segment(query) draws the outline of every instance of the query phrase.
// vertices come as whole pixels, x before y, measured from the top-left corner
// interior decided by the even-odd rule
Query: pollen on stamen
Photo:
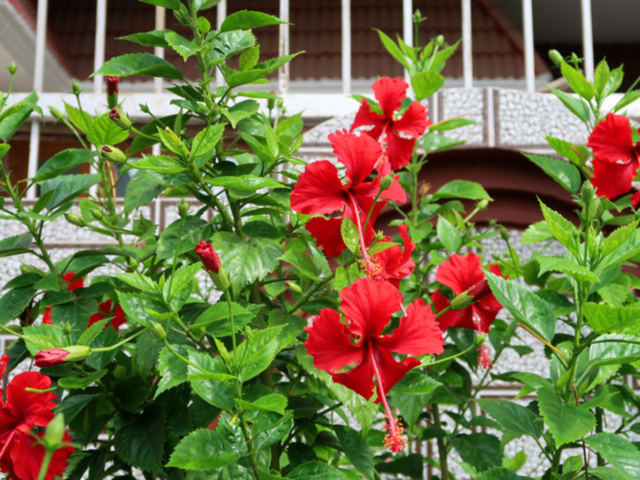
[[[387,417],[388,423],[384,425],[384,429],[387,433],[384,438],[383,445],[393,453],[399,453],[406,447],[407,439],[401,435],[404,433],[404,428],[400,420],[396,417]]]
[[[486,371],[487,370],[492,369],[493,366],[491,356],[488,350],[484,344],[478,348],[479,355],[478,356],[478,363],[481,368]]]
[[[362,258],[361,254],[358,254],[357,258],[357,262],[366,275],[374,280],[378,281],[384,279],[384,271],[382,267],[376,260],[374,256],[368,256],[366,259]]]

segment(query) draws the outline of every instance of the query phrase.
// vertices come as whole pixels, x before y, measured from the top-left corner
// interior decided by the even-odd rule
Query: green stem
[[[456,354],[439,360],[434,362],[429,363],[424,365],[426,367],[431,367],[431,366],[443,363],[461,356],[476,348],[477,348],[477,346],[474,341],[472,345],[465,350]]]
[[[98,353],[111,351],[117,349],[122,346],[139,336],[151,327],[144,327],[142,330],[124,339],[118,343],[108,347],[91,348],[91,353]]]
[[[163,342],[167,349],[175,356],[186,364],[195,368],[206,374],[212,373],[206,369],[200,366],[193,363],[185,357],[178,353],[165,338]]]
[[[289,312],[290,316],[296,311],[301,308],[301,306],[305,304],[309,298],[335,277],[335,273],[333,273],[321,282],[317,283],[304,294],[296,303]]]
[[[39,472],[38,479],[39,480],[45,480],[49,466],[53,456],[54,451],[48,448],[45,448],[45,452],[42,464]]]
[[[236,332],[234,323],[233,306],[231,296],[230,289],[227,289],[225,293],[229,310],[229,315],[231,330],[232,334],[231,334],[234,353],[235,355],[237,349],[236,340]]]
[[[438,435],[437,440],[437,445],[439,456],[441,480],[449,480],[448,461],[447,455],[448,455],[447,449],[444,442],[444,438]],[[441,422],[439,409],[438,404],[432,404],[432,414],[435,427],[441,428]]]

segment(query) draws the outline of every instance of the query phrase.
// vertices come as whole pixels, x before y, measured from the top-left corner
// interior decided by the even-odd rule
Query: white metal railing
[[[343,96],[352,92],[351,0],[341,0],[341,31],[342,35],[341,56],[341,93],[326,94],[310,93],[301,94],[290,92],[290,69],[288,64],[279,69],[277,83],[279,92],[284,98],[289,113],[304,111],[307,116],[334,116],[355,109],[354,103]],[[50,105],[61,106],[65,93],[51,94],[44,93],[44,66],[45,62],[48,0],[38,0],[34,71],[34,88],[41,98],[43,109],[46,113]],[[152,93],[123,94],[128,111],[134,117],[144,118],[137,102],[157,106],[162,115],[176,110],[170,104],[172,95],[162,93],[164,84],[163,79],[155,78]],[[535,88],[535,54],[533,32],[532,0],[522,0],[525,77],[526,91],[533,92]],[[472,0],[461,0],[462,18],[463,86],[468,89],[474,86],[472,28]],[[588,79],[593,79],[594,66],[591,0],[581,0],[582,38],[585,74]],[[96,26],[94,66],[96,70],[104,63],[105,53],[107,13],[107,0],[96,0]],[[38,116],[32,118],[28,170],[31,177],[37,172],[40,138],[40,126]],[[410,46],[413,42],[413,26],[412,22],[413,0],[402,0],[403,41]],[[95,105],[98,110],[103,104],[104,80],[97,75],[93,80],[93,93],[82,93],[85,105]],[[279,26],[279,55],[290,54],[290,28],[287,23]],[[165,29],[166,15],[164,7],[155,7],[155,29]],[[291,2],[305,0],[279,0],[281,18],[289,22]],[[227,0],[221,0],[217,7],[217,28],[221,25],[227,14]],[[225,84],[219,69],[216,74],[216,86]],[[164,58],[164,49],[155,47],[155,54]],[[28,198],[35,198],[35,189],[27,193]],[[19,94],[13,96],[12,102],[22,98]]]

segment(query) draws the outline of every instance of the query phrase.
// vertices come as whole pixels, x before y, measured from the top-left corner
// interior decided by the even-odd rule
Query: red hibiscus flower
[[[62,279],[66,281],[68,285],[68,290],[75,290],[84,287],[84,282],[82,278],[80,278],[72,282],[73,277],[74,279],[75,273],[73,272],[69,272],[63,275],[62,274]],[[51,317],[51,306],[47,306],[45,309],[45,312],[43,316],[43,324],[53,324]]]
[[[629,118],[609,112],[605,120],[600,121],[589,137],[587,145],[592,148],[594,156],[593,164],[594,170],[594,175],[591,181],[596,189],[598,195],[610,199],[626,193],[632,188],[632,182],[635,178],[640,165],[640,141],[634,145],[632,137],[632,131]],[[640,192],[636,192],[631,200],[635,207],[640,200]]]
[[[396,118],[402,102],[406,97],[406,91],[409,86],[402,78],[395,78],[383,77],[372,84],[372,90],[383,114],[373,112],[367,100],[363,99],[350,131],[362,126],[372,126],[373,128],[364,132],[385,146],[384,153],[392,169],[396,170],[408,164],[412,155],[416,139],[422,135],[431,123],[427,118],[428,109],[418,102],[412,102],[400,119]],[[407,138],[400,136],[399,133],[404,134]]]
[[[396,311],[401,307],[402,297],[399,291],[387,282],[365,278],[356,280],[352,286],[344,288],[340,293],[341,306],[348,324],[341,323],[339,313],[331,309],[324,309],[313,320],[312,326],[304,328],[309,334],[309,338],[305,343],[308,353],[314,357],[314,367],[332,373],[333,380],[353,390],[367,399],[371,398],[377,386],[376,403],[383,403],[388,421],[386,428],[388,434],[384,444],[395,452],[403,450],[405,441],[402,437],[402,428],[393,416],[386,399],[386,394],[410,370],[421,364],[416,358],[408,357],[399,362],[393,357],[392,352],[416,356],[428,354],[439,354],[443,352],[443,338],[432,311],[422,300],[415,300],[408,308],[407,315],[401,319],[398,327],[390,335],[380,336]],[[356,363],[355,368],[343,373],[335,373],[347,365]]]
[[[6,452],[4,456],[0,459],[0,464],[2,471],[8,474],[8,478],[12,480],[37,480],[44,457],[45,453],[45,448],[34,437],[29,434],[23,434],[13,444],[10,452]],[[53,480],[57,477],[62,477],[68,465],[67,459],[75,450],[71,444],[72,440],[67,433],[64,433],[63,442],[69,445],[55,451],[50,461],[45,480]],[[44,436],[45,432],[41,432],[36,435],[41,439]]]
[[[117,305],[112,311],[112,300],[109,299],[99,305],[99,312],[90,317],[88,323],[88,327],[99,321],[100,321],[106,318],[112,317],[109,323],[116,330],[118,330],[120,326],[126,323],[125,315],[120,305]]]
[[[378,279],[386,280],[398,288],[402,279],[411,274],[415,266],[415,264],[411,257],[412,252],[415,248],[415,244],[411,240],[408,234],[406,225],[399,226],[401,236],[404,241],[404,252],[401,247],[396,245],[374,255],[375,263],[380,267],[380,275]],[[390,237],[386,237],[381,241],[386,242],[390,241]]]
[[[491,326],[502,306],[496,299],[494,295],[490,293],[481,264],[481,258],[473,252],[465,256],[456,254],[452,254],[449,259],[440,265],[435,276],[436,281],[450,288],[455,294],[459,295],[471,289],[470,295],[473,295],[476,301],[464,309],[456,311],[452,310],[441,315],[438,319],[441,328],[444,332],[450,327],[459,327],[474,330],[480,333],[488,333]],[[431,297],[439,313],[451,304],[449,299],[436,290]],[[500,268],[496,265],[491,265],[488,270],[497,275],[502,275]]]
[[[305,168],[291,194],[291,206],[293,210],[308,215],[326,215],[342,211],[341,217],[332,219],[317,218],[311,219],[305,227],[317,241],[318,245],[324,247],[327,256],[337,256],[345,248],[340,231],[341,223],[345,216],[351,219],[358,227],[362,244],[368,244],[373,238],[373,225],[378,213],[385,203],[379,201],[373,209],[372,214],[365,228],[363,225],[372,208],[380,187],[379,177],[369,182],[364,181],[370,176],[381,153],[381,148],[371,137],[364,135],[359,136],[348,133],[345,129],[328,136],[339,162],[346,166],[346,178],[344,184],[339,178],[337,168],[330,162],[326,160],[314,162]],[[379,198],[402,203],[406,202],[406,196],[396,178],[390,188],[382,192]]]

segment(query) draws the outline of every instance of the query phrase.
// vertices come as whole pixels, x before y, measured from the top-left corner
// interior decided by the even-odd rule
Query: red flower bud
[[[54,349],[46,350],[39,351],[35,356],[35,365],[40,368],[45,368],[57,366],[65,363],[64,361],[70,354],[69,352],[63,349],[59,348]]]
[[[120,77],[114,76],[105,76],[106,84],[107,95],[117,95],[119,92],[119,83]]]
[[[468,293],[473,298],[473,302],[476,302],[486,297],[492,293],[487,281],[488,280],[484,280],[470,289]]]
[[[206,270],[217,274],[221,264],[219,257],[213,248],[211,243],[205,242],[202,238],[200,244],[196,245],[195,251]]]
[[[120,113],[118,109],[117,108],[113,108],[110,112],[109,114],[109,118],[113,120],[114,119],[120,119]]]

